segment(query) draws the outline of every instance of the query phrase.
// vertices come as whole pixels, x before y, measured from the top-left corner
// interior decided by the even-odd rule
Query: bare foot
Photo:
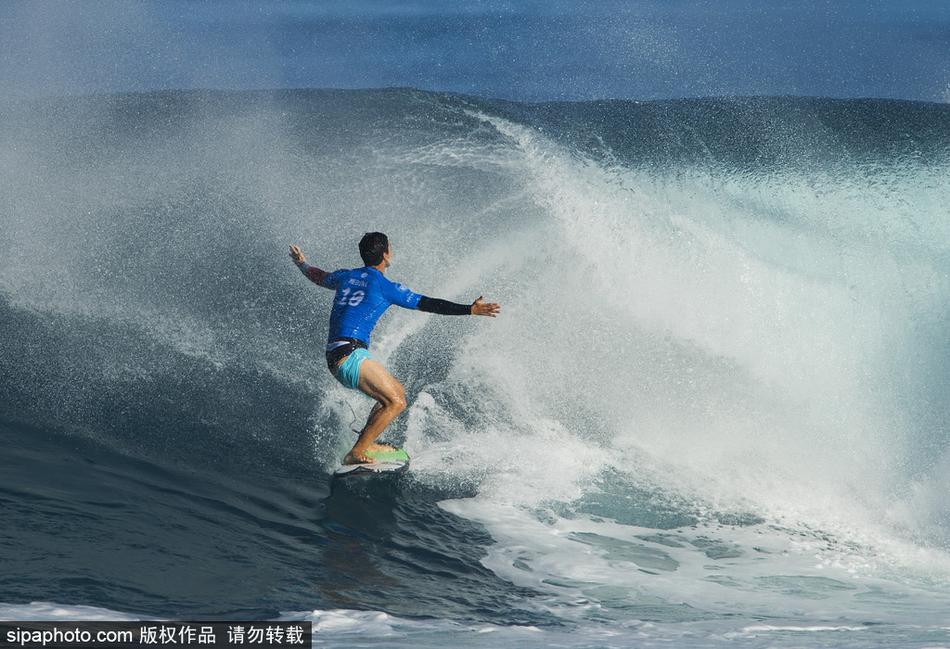
[[[370,464],[376,462],[371,458],[367,457],[363,452],[351,451],[343,458],[342,465],[363,464]]]
[[[390,445],[384,444],[379,444],[373,443],[368,450],[379,452],[389,452],[397,450],[396,448]]]

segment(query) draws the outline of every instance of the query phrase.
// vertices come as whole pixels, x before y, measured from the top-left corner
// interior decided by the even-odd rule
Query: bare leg
[[[379,362],[372,359],[365,359],[360,366],[358,388],[367,395],[377,400],[377,404],[372,410],[365,426],[361,432],[355,445],[343,460],[344,464],[364,463],[373,462],[364,453],[371,449],[375,441],[396,416],[406,408],[404,387]]]
[[[395,450],[395,447],[387,444],[381,444],[374,442],[369,445],[369,450],[378,451],[390,451]],[[371,417],[379,410],[383,407],[381,402],[376,402],[373,407],[371,411],[370,416]]]

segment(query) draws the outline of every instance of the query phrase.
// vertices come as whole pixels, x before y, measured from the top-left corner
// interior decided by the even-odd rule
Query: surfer
[[[406,408],[404,387],[381,363],[372,358],[368,351],[371,332],[380,316],[391,305],[444,315],[477,315],[495,317],[500,311],[499,304],[483,302],[483,295],[470,304],[460,304],[419,294],[384,277],[384,273],[391,265],[391,251],[387,235],[377,232],[364,234],[359,244],[360,255],[365,265],[360,268],[327,272],[307,263],[301,249],[295,245],[290,245],[290,257],[307,278],[318,285],[336,291],[331,312],[326,357],[329,370],[337,380],[347,388],[357,389],[377,401],[354,446],[343,460],[343,464],[373,463],[365,452],[393,450],[388,446],[374,442],[397,415]]]

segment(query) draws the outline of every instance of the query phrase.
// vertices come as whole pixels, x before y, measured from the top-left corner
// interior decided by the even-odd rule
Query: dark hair
[[[386,235],[379,232],[370,232],[364,234],[359,244],[360,255],[364,263],[368,266],[375,266],[382,262],[384,253],[389,250],[389,243]]]

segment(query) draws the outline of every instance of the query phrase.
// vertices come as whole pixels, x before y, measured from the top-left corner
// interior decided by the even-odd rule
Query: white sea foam
[[[533,237],[505,239],[507,262],[493,269],[518,278],[503,317],[464,342],[443,383],[427,386],[409,412],[406,444],[414,456],[413,479],[437,483],[459,481],[477,486],[476,498],[443,502],[445,509],[484,524],[496,542],[483,563],[507,580],[551,594],[543,606],[569,619],[634,619],[638,610],[653,610],[664,619],[700,619],[704,613],[768,616],[785,611],[818,621],[834,615],[892,623],[911,622],[950,604],[950,556],[938,545],[920,544],[919,530],[933,517],[934,491],[923,491],[907,505],[905,445],[910,414],[894,395],[894,339],[910,334],[922,299],[945,300],[950,286],[925,254],[945,248],[928,237],[904,239],[897,226],[907,215],[901,206],[890,231],[853,216],[867,200],[885,215],[898,179],[824,179],[823,199],[793,181],[776,188],[771,178],[735,178],[686,173],[672,181],[583,159],[524,126],[476,113],[508,139],[512,148],[493,163],[519,178],[548,218],[533,222]],[[668,495],[700,527],[660,530],[562,510],[597,494],[604,475],[615,475],[631,489]],[[916,196],[924,213],[941,193],[932,170]],[[720,526],[717,515],[746,512],[761,523]],[[941,223],[923,223],[938,241],[945,233]],[[921,253],[912,261],[900,256],[908,247]],[[486,156],[472,156],[469,164],[486,164]],[[840,209],[848,218],[828,221]]]
[[[667,624],[631,620],[610,624],[586,623],[582,625],[562,627],[510,626],[437,619],[407,619],[377,611],[330,609],[286,612],[275,618],[280,621],[310,621],[313,626],[312,646],[338,648],[381,646],[399,648],[483,647],[488,646],[504,648],[562,647],[566,649],[627,649],[631,647],[662,647],[675,646],[687,649],[722,645],[754,648],[777,647],[799,647],[802,640],[814,647],[830,647],[905,646],[921,646],[927,649],[940,649],[948,646],[947,630],[939,627],[898,627],[828,624],[813,625],[765,624],[736,627],[725,621]],[[96,607],[79,605],[64,605],[51,602],[35,602],[28,604],[0,604],[0,619],[9,622],[37,620],[88,621],[153,621],[164,619]]]
[[[47,620],[124,621],[131,621],[145,619],[141,616],[93,606],[70,604],[70,605],[37,601],[26,604],[0,603],[0,619],[10,621]]]

